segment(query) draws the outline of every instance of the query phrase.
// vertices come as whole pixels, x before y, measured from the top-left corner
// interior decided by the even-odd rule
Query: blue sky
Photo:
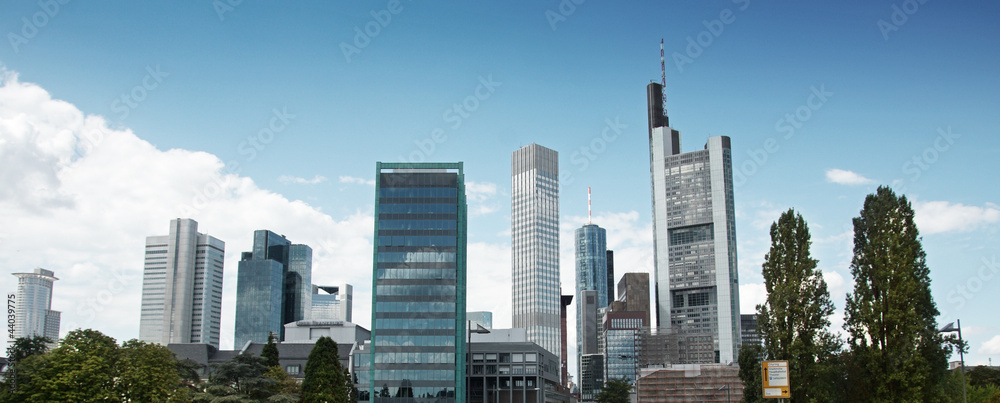
[[[370,297],[372,181],[375,161],[464,161],[471,194],[471,287],[484,297],[469,300],[470,309],[493,310],[497,326],[510,326],[509,288],[488,286],[509,281],[510,152],[533,142],[560,151],[563,239],[586,220],[586,187],[593,187],[594,222],[607,228],[619,271],[652,271],[645,84],[660,79],[659,40],[664,39],[669,114],[687,152],[702,147],[709,136],[732,137],[735,170],[745,178],[736,190],[738,249],[744,312],[763,299],[759,266],[768,247],[767,227],[788,207],[801,212],[813,231],[814,249],[839,307],[850,286],[851,220],[879,184],[891,184],[915,203],[942,324],[960,317],[971,346],[969,363],[1000,359],[1000,326],[992,310],[997,304],[1000,209],[996,184],[986,173],[997,167],[1000,75],[1000,4],[993,2],[884,1],[769,4],[757,1],[647,2],[558,1],[468,4],[375,1],[346,4],[243,2],[228,8],[221,2],[67,2],[6,4],[0,20],[0,56],[7,94],[0,98],[0,156],[5,160],[0,203],[0,264],[12,272],[43,266],[58,273],[54,309],[63,311],[63,333],[71,323],[105,330],[118,339],[137,337],[143,236],[165,233],[169,218],[189,216],[227,243],[223,336],[231,338],[237,261],[255,229],[268,228],[317,248],[317,281],[354,283],[358,301]],[[572,251],[562,242],[563,290],[572,291]],[[358,306],[355,321],[367,325],[370,307]],[[129,287],[110,287],[119,272]],[[13,291],[13,275],[0,285]]]

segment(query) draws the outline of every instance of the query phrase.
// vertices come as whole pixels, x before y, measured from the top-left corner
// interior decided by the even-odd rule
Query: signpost
[[[762,375],[763,395],[764,398],[790,398],[789,377],[788,361],[763,361],[762,364],[763,377]]]

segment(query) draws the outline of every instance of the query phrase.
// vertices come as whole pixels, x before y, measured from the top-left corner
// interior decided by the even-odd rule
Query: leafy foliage
[[[850,396],[853,401],[942,401],[946,399],[943,386],[946,380],[947,349],[937,331],[936,318],[939,313],[930,293],[930,279],[912,208],[905,196],[897,196],[889,187],[879,187],[875,193],[867,196],[859,217],[854,218],[854,255],[851,266],[855,289],[846,296],[846,327],[854,366],[860,372],[854,377],[864,395]]]
[[[5,394],[13,393],[17,388],[18,383],[27,381],[28,371],[19,371],[17,364],[32,356],[38,356],[43,354],[48,350],[48,346],[54,342],[50,339],[42,336],[23,337],[15,339],[7,349],[8,365],[6,377],[2,386],[3,392]],[[25,364],[26,369],[31,367]]]
[[[768,295],[766,302],[758,307],[758,329],[764,341],[764,349],[767,357],[777,360],[788,360],[790,373],[795,374],[795,381],[791,383],[791,402],[803,402],[816,400],[831,401],[834,393],[826,379],[833,370],[828,363],[839,348],[839,342],[829,330],[830,322],[829,318],[834,312],[834,306],[821,272],[817,267],[818,261],[812,258],[810,253],[811,237],[808,227],[802,216],[789,209],[770,228],[771,246],[761,269]]]
[[[273,367],[280,366],[278,349],[276,343],[276,338],[273,332],[269,332],[268,341],[265,345],[262,350],[261,355],[265,360],[265,366],[269,367]]]
[[[631,381],[625,377],[617,379],[611,379],[605,382],[599,393],[594,397],[598,403],[629,403],[630,399],[629,396],[632,388]]]
[[[313,402],[348,403],[350,396],[350,390],[345,386],[349,384],[345,375],[345,369],[341,366],[336,342],[325,336],[318,339],[308,358],[304,371],[304,378],[302,384],[302,395],[303,401]]]
[[[743,384],[743,397],[742,402],[747,403],[763,403],[764,401],[762,394],[763,388],[762,381],[761,358],[763,355],[763,346],[753,343],[745,343],[740,347],[738,358],[739,372],[739,376]]]

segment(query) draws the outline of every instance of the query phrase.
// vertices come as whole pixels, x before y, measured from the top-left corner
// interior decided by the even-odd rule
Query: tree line
[[[854,281],[853,290],[846,295],[844,341],[832,331],[830,318],[834,313],[834,306],[817,261],[810,254],[811,238],[806,220],[791,208],[770,226],[771,246],[761,267],[768,299],[757,307],[757,324],[763,345],[744,344],[739,353],[740,377],[744,384],[744,402],[765,402],[762,393],[761,360],[787,360],[789,364],[791,402],[963,402],[963,391],[959,371],[948,371],[948,358],[955,349],[967,350],[967,346],[951,336],[939,333],[937,319],[939,312],[930,292],[930,273],[910,202],[883,185],[866,197],[859,216],[853,219],[854,250],[850,268]],[[1000,402],[1000,371],[983,366],[969,371],[969,402]]]
[[[0,386],[0,402],[45,402],[62,401],[85,402],[159,402],[182,403],[257,402],[309,402],[356,403],[357,392],[346,369],[341,366],[336,342],[328,337],[321,337],[309,354],[301,384],[280,366],[277,346],[272,334],[259,357],[245,351],[226,362],[211,364],[206,381],[199,375],[202,365],[190,359],[179,360],[164,346],[132,339],[119,345],[115,339],[91,329],[69,331],[56,349],[47,350],[52,340],[39,336],[16,339],[8,349],[8,368],[5,379]]]

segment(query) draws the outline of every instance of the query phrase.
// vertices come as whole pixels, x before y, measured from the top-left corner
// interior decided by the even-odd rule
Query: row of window
[[[457,279],[457,270],[453,269],[413,269],[409,268],[391,269],[383,269],[379,268],[376,274],[378,279]]]
[[[456,286],[452,285],[377,285],[376,292],[378,296],[400,295],[403,296],[445,296],[456,295]]]
[[[400,263],[415,263],[456,262],[456,252],[378,252],[377,257],[377,262]]]
[[[455,312],[456,308],[454,302],[376,302],[376,312]]]
[[[440,346],[455,347],[455,336],[422,336],[400,335],[394,336],[379,336],[375,337],[374,346]]]
[[[379,196],[383,198],[454,198],[458,196],[458,188],[379,188]]]
[[[457,236],[378,236],[378,246],[457,246]]]
[[[511,362],[515,363],[526,362],[532,363],[537,361],[537,353],[474,353],[472,356],[472,362],[494,362],[507,363]]]
[[[393,204],[387,203],[379,205],[379,213],[384,214],[457,214],[457,204]]]
[[[455,380],[455,370],[375,370],[375,383],[380,384],[385,381],[395,381],[406,380],[415,381],[424,380],[451,381]]]
[[[381,329],[455,329],[455,319],[388,319],[384,318],[375,320],[375,329]]]
[[[456,230],[457,221],[453,220],[431,220],[407,219],[405,220],[379,220],[378,225],[378,230]]]
[[[471,369],[473,375],[533,375],[537,373],[537,369],[536,365],[473,365]]]
[[[389,363],[410,364],[455,364],[455,353],[429,353],[407,352],[381,352],[375,354],[375,364]]]

